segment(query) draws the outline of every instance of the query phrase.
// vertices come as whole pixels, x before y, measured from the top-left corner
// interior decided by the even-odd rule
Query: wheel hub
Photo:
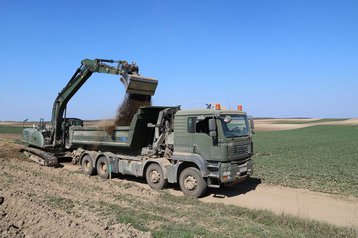
[[[151,181],[154,183],[158,183],[160,180],[160,175],[158,171],[154,170],[152,172],[151,170],[150,177]]]
[[[107,171],[107,165],[104,163],[103,162],[100,166],[102,173],[106,173]]]
[[[192,176],[187,176],[184,181],[184,183],[185,187],[189,190],[193,190],[196,189],[197,185],[197,183],[196,179]]]
[[[85,169],[88,171],[90,168],[90,164],[87,160],[85,163]]]

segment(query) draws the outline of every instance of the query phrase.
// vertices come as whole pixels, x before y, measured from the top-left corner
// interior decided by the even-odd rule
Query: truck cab
[[[226,185],[236,183],[245,180],[253,171],[253,163],[251,158],[253,154],[252,133],[252,127],[246,114],[242,111],[207,109],[201,110],[181,110],[176,113],[174,125],[174,147],[173,160],[185,163],[192,163],[200,170],[201,174],[206,180],[208,187],[219,187],[223,184]],[[182,172],[179,169],[178,173]]]

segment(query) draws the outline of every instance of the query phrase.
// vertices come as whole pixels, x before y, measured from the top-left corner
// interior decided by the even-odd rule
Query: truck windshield
[[[229,138],[240,137],[244,137],[249,135],[248,126],[246,116],[242,115],[220,115],[221,122],[223,130],[225,137]],[[231,121],[227,122],[227,118],[231,118]]]

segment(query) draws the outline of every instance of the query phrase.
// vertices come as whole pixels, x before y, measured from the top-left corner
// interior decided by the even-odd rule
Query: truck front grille
[[[236,146],[232,146],[231,151],[232,156],[242,155],[244,154],[248,154],[250,150],[250,146],[248,145],[234,145]]]

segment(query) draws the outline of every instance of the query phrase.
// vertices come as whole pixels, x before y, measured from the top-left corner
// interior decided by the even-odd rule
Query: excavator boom
[[[134,95],[143,95],[150,97],[154,95],[158,82],[156,79],[144,77],[139,75],[139,67],[134,63],[129,64],[128,62],[123,60],[117,61],[113,60],[99,59],[90,60],[90,59],[81,60],[81,66],[76,71],[67,84],[61,91],[56,98],[52,110],[51,129],[41,128],[36,129],[28,128],[23,131],[23,141],[30,145],[42,148],[63,148],[65,142],[64,117],[66,107],[69,101],[89,78],[90,78],[93,73],[105,73],[120,76],[120,80],[123,84],[126,90],[126,93]],[[108,65],[110,64],[117,64],[115,65]]]
[[[121,75],[120,80],[126,88],[126,93],[153,96],[157,87],[158,81],[152,78],[144,77],[139,75],[139,70],[138,66],[134,63],[130,64],[126,61],[121,60],[121,61],[108,60],[102,59],[98,59],[92,60],[86,59],[82,61],[82,66],[87,66],[91,72],[95,72],[113,74]],[[111,66],[104,63],[118,63],[117,67]]]
[[[55,101],[52,114],[52,125],[54,129],[52,134],[51,141],[53,146],[63,146],[63,130],[61,130],[61,126],[63,119],[63,114],[68,102],[72,97],[94,72],[103,73],[116,75],[120,75],[120,80],[125,87],[126,93],[144,95],[150,96],[154,95],[158,82],[157,80],[140,76],[138,66],[134,63],[129,64],[127,61],[121,60],[118,61],[102,59],[96,59],[94,60],[86,59],[81,61],[81,66],[77,70],[63,90],[60,92]],[[117,66],[108,65],[107,62],[112,64],[117,63]]]

